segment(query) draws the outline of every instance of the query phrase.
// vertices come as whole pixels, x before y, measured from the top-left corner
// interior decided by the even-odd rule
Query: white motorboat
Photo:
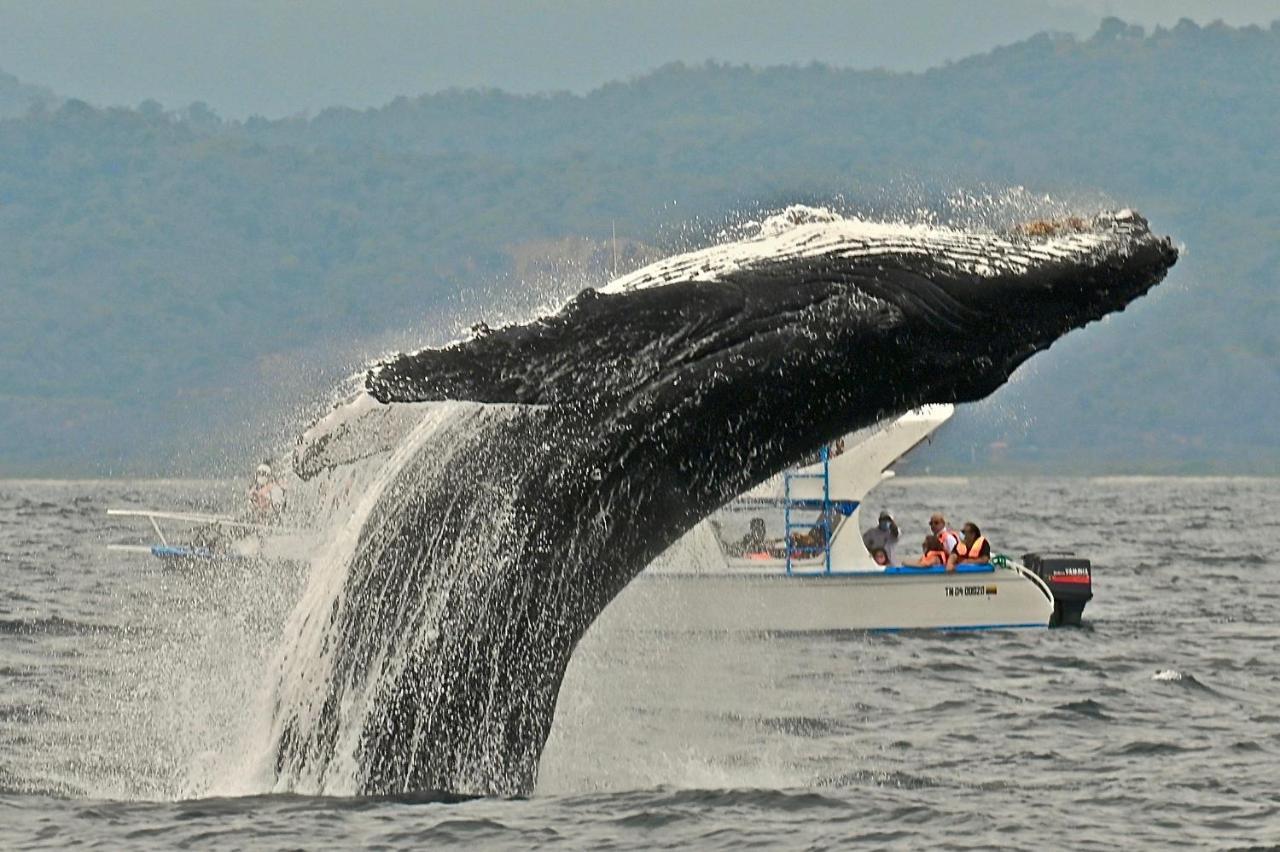
[[[202,563],[252,560],[301,563],[309,561],[315,547],[324,539],[324,531],[339,523],[349,510],[352,494],[359,494],[366,483],[360,477],[376,472],[378,461],[326,471],[306,482],[291,474],[287,461],[281,459],[274,468],[285,472],[277,481],[287,496],[284,505],[265,513],[251,509],[240,515],[218,514],[131,507],[107,509],[108,516],[145,520],[152,534],[140,533],[134,539],[151,539],[133,543],[109,543],[106,548],[113,551],[147,554],[170,563],[185,565]]]
[[[951,575],[941,568],[913,569],[898,566],[872,571],[792,573],[740,569],[721,572],[660,572],[641,574],[613,604],[621,611],[636,610],[647,615],[660,611],[673,624],[714,631],[789,632],[856,630],[884,631],[926,629],[965,630],[1049,627],[1054,610],[1053,595],[1041,579],[1012,562],[1000,565],[962,565]]]
[[[942,568],[876,564],[863,542],[857,517],[865,495],[892,472],[889,467],[930,435],[954,413],[953,405],[934,405],[907,414],[885,426],[855,433],[808,465],[792,469],[746,493],[698,525],[628,586],[611,606],[614,619],[625,623],[628,610],[648,619],[660,612],[664,621],[709,630],[788,631],[1045,628],[1057,623],[1076,623],[1091,592],[1088,560],[1029,554],[1036,571],[1008,557],[996,556],[990,564],[963,564],[951,573]],[[1054,588],[1064,582],[1070,605],[1055,599]]]

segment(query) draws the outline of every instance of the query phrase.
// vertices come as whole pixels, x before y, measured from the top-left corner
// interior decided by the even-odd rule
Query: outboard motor
[[[1054,610],[1049,626],[1080,626],[1082,613],[1086,603],[1092,599],[1091,564],[1088,559],[1078,557],[1068,551],[1029,553],[1023,555],[1022,562],[1027,568],[1035,572],[1048,586],[1054,597]]]

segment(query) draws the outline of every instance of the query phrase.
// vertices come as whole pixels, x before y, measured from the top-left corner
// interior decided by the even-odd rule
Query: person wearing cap
[[[971,522],[966,522],[962,528],[964,539],[958,543],[948,559],[947,566],[947,572],[954,572],[956,565],[968,563],[990,563],[991,552],[989,543],[982,535],[977,525]]]
[[[272,519],[278,516],[284,507],[286,499],[284,489],[274,477],[270,465],[265,463],[258,465],[255,474],[255,479],[248,489],[248,500],[254,515],[263,520]]]
[[[934,512],[929,521],[929,528],[932,535],[936,536],[948,558],[961,539],[959,535],[947,525],[944,515],[939,512]]]
[[[863,541],[869,553],[873,553],[878,549],[883,550],[887,558],[888,564],[897,564],[895,560],[895,551],[897,542],[899,538],[899,528],[888,511],[882,511],[879,516],[877,526],[863,533]]]

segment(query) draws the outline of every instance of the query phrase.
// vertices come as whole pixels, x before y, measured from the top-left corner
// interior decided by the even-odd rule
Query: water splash
[[[440,584],[436,589],[374,588],[381,600],[371,602],[351,593],[352,572],[360,567],[360,548],[374,546],[386,531],[380,519],[408,510],[405,504],[420,499],[428,481],[449,482],[443,471],[451,467],[488,420],[505,420],[504,410],[457,402],[415,407],[421,418],[392,452],[362,461],[373,473],[353,509],[314,562],[305,594],[286,629],[287,640],[275,664],[273,699],[254,730],[257,742],[246,750],[259,759],[239,769],[241,789],[270,789],[345,796],[358,792],[364,763],[362,736],[384,681],[394,681],[410,660],[397,646],[416,642],[447,654],[440,632],[441,615],[451,583],[461,578],[442,567],[435,575]],[[510,494],[488,488],[485,499],[469,501],[463,508],[464,521],[479,528],[492,521],[495,533],[484,553],[444,542],[458,560],[482,571],[485,563],[502,558],[500,520],[509,509]],[[365,629],[354,629],[356,643],[349,644],[352,625],[364,619]],[[422,447],[432,446],[424,466]],[[404,475],[417,464],[411,478]]]

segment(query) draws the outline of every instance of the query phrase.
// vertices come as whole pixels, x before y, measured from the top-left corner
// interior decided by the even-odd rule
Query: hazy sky
[[[135,105],[148,97],[174,108],[202,99],[226,117],[257,113],[273,117],[337,105],[363,107],[450,87],[491,86],[518,92],[559,90],[584,91],[609,81],[633,77],[670,61],[699,62],[708,59],[762,65],[816,60],[840,66],[919,70],[1050,29],[1088,35],[1108,13],[1150,26],[1188,16],[1200,22],[1263,23],[1280,18],[1280,0],[761,0],[418,0],[0,0],[0,70],[92,103]]]

